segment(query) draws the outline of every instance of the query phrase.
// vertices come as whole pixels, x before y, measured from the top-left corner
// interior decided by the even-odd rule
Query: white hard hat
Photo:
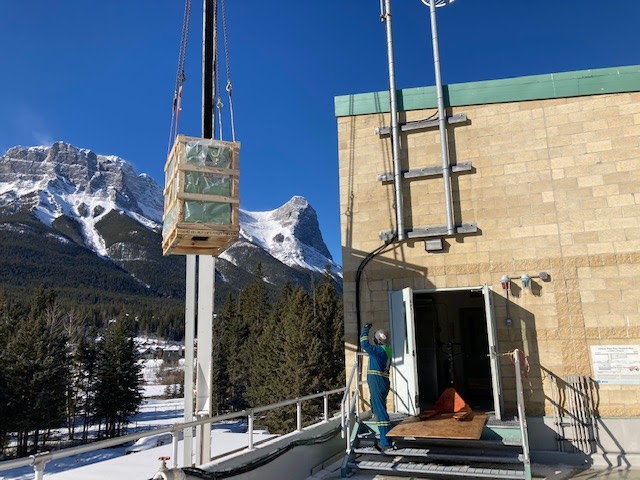
[[[384,330],[380,329],[375,332],[374,337],[377,342],[383,344],[388,345],[389,343],[389,337],[388,333]]]

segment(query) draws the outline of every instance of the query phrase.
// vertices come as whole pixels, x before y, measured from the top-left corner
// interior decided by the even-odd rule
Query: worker
[[[392,354],[392,350],[389,345],[389,335],[382,329],[376,331],[373,338],[374,346],[369,343],[369,334],[372,324],[365,324],[360,336],[360,342],[362,349],[369,355],[369,362],[367,376],[367,381],[370,393],[372,411],[376,419],[376,424],[379,430],[380,438],[378,447],[383,451],[392,449],[392,445],[387,438],[387,434],[390,429],[390,421],[386,406],[387,397],[390,387],[389,376]]]

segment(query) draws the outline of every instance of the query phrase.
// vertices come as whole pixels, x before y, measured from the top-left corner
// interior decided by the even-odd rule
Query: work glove
[[[372,325],[371,323],[368,323],[364,325],[364,328],[369,329],[373,326]]]

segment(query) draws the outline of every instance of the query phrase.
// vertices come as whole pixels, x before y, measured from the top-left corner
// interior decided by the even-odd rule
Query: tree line
[[[104,328],[86,327],[86,323],[72,311],[64,310],[57,301],[55,292],[39,286],[28,306],[21,306],[0,292],[0,455],[6,455],[11,437],[17,456],[32,454],[44,449],[53,429],[66,428],[67,440],[88,442],[90,428],[97,426],[97,437],[111,437],[121,434],[131,416],[136,412],[142,401],[141,384],[141,368],[132,334],[132,322],[125,316],[110,321]]]
[[[97,327],[72,308],[62,307],[55,293],[40,286],[27,307],[14,302],[0,291],[0,456],[7,452],[9,437],[21,457],[43,449],[53,429],[65,428],[68,441],[88,442],[97,428],[98,438],[123,434],[130,417],[136,413],[141,403],[141,367],[133,337],[138,324],[122,310],[117,316],[110,312],[102,327]],[[343,312],[341,300],[329,271],[310,292],[299,286],[285,284],[276,298],[271,298],[259,264],[252,282],[236,295],[230,294],[218,313],[213,325],[213,363],[212,402],[214,415],[259,406],[344,386]],[[255,421],[275,432],[289,431],[296,425],[295,406],[269,411]],[[315,402],[304,402],[302,419],[307,423],[318,419],[322,411],[322,398]]]

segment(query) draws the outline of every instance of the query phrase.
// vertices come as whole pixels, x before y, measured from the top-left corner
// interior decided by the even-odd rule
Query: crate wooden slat
[[[165,165],[164,214],[163,240],[162,245],[164,255],[179,254],[218,255],[239,238],[239,143],[178,135]]]

